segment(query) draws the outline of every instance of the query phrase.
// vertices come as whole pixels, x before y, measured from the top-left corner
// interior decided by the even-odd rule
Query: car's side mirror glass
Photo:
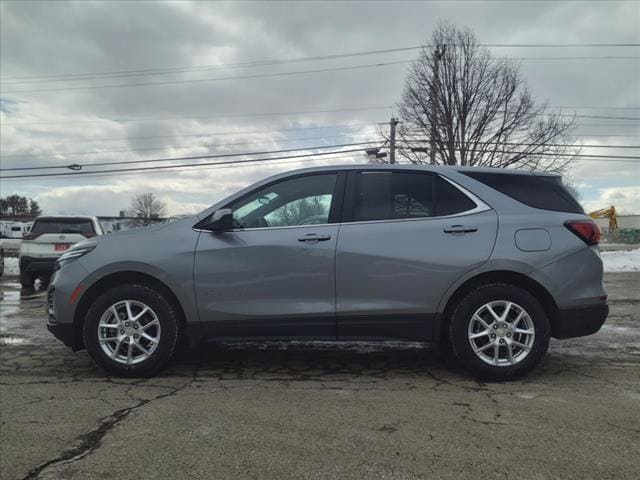
[[[230,230],[234,228],[233,211],[230,209],[226,208],[215,211],[211,217],[210,221],[206,222],[203,226],[205,229],[213,232],[217,232],[226,230]]]

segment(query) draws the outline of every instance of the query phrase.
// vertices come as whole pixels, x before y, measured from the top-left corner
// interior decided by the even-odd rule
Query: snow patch
[[[640,271],[640,249],[634,249],[632,250],[625,250],[601,252],[601,255],[604,266],[604,272],[631,272]]]
[[[4,275],[19,275],[19,261],[18,257],[4,257]]]

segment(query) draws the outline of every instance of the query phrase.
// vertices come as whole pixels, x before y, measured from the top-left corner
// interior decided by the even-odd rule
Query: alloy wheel
[[[161,328],[159,320],[155,312],[148,305],[136,300],[122,300],[112,305],[103,313],[98,324],[98,338],[101,349],[107,356],[116,362],[128,365],[136,364],[142,362],[150,357],[158,346],[161,334]]]
[[[468,328],[468,340],[476,356],[489,365],[501,367],[507,367],[515,365],[525,359],[531,351],[535,340],[535,329],[533,321],[527,311],[519,305],[513,302],[505,300],[496,300],[483,305],[472,315]]]

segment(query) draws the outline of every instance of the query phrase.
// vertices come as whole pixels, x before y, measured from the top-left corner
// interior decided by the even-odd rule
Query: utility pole
[[[431,121],[430,144],[430,164],[435,165],[436,161],[435,141],[436,133],[437,102],[439,87],[439,63],[445,53],[446,45],[438,45],[434,53],[434,76],[432,84],[431,99]]]
[[[399,122],[398,118],[392,117],[390,120],[390,164],[396,164],[395,158],[396,140],[396,127]]]

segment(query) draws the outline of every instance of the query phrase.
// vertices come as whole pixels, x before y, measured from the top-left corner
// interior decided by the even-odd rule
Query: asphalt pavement
[[[640,273],[605,274],[612,313],[601,331],[594,336],[553,342],[542,367],[523,380],[509,383],[481,383],[467,376],[450,356],[422,344],[320,343],[218,345],[183,353],[162,373],[152,379],[124,379],[108,376],[96,369],[85,352],[72,353],[45,331],[44,292],[21,295],[16,277],[2,277],[0,289],[0,479],[224,479],[229,478],[304,479],[462,479],[466,478],[529,479],[640,479]]]

